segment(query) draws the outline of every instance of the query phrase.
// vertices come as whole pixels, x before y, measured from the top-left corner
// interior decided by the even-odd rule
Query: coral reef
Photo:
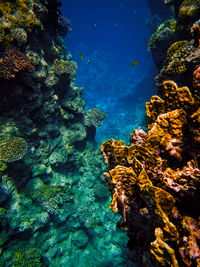
[[[1,15],[0,22],[0,29],[1,27],[0,33],[1,37],[0,38],[0,46],[6,47],[4,46],[10,45],[14,42],[15,38],[13,35],[13,29],[15,32],[15,28],[21,28],[21,32],[18,31],[18,36],[20,35],[24,35],[33,31],[35,27],[41,27],[40,17],[42,13],[43,14],[47,12],[47,11],[46,7],[39,2],[41,1],[37,1],[18,0],[14,1],[1,1],[0,6],[0,11]],[[19,38],[23,38],[22,36]]]
[[[153,58],[155,62],[158,67],[161,67],[166,56],[167,48],[168,50],[169,45],[173,43],[177,40],[176,31],[176,21],[172,19],[161,24],[157,29],[155,33],[153,33],[150,39],[148,44],[148,48],[152,53]]]
[[[34,71],[34,67],[31,63],[30,59],[24,54],[22,52],[15,48],[10,48],[5,51],[3,56],[0,60],[0,77],[7,79],[10,79],[15,77],[16,73],[26,70],[30,72]]]
[[[13,261],[13,266],[17,267],[22,266],[42,266],[42,262],[41,253],[39,249],[34,248],[30,248],[28,249],[21,249],[15,252],[15,255]]]
[[[99,109],[95,108],[93,109],[87,110],[84,115],[84,122],[85,126],[92,127],[96,127],[96,128],[100,126],[101,126],[101,122],[108,116]]]
[[[0,95],[1,99],[0,114],[0,252],[0,266],[109,266],[115,256],[115,264],[120,266],[127,262],[126,249],[124,245],[127,241],[126,235],[115,227],[116,215],[106,208],[109,201],[109,192],[101,175],[105,168],[103,160],[94,140],[95,131],[105,117],[104,113],[97,109],[86,111],[81,88],[75,85],[75,80],[77,65],[72,59],[71,55],[67,54],[63,37],[71,30],[69,21],[62,16],[60,9],[60,0],[47,1],[41,0],[16,0],[14,1],[0,1]],[[110,255],[105,257],[107,251],[113,251]]]
[[[0,160],[4,161],[5,162],[13,162],[19,160],[23,158],[27,152],[28,148],[28,145],[24,139],[19,137],[14,137],[11,139],[7,140],[7,141],[0,144]]]
[[[146,105],[146,112],[149,119],[146,132],[140,128],[131,133],[130,145],[126,146],[122,141],[110,139],[102,143],[101,150],[109,169],[105,174],[112,196],[111,209],[121,214],[123,220],[118,223],[119,227],[128,229],[129,242],[128,246],[131,251],[132,259],[140,266],[199,266],[200,262],[199,231],[200,227],[199,220],[200,182],[199,153],[200,149],[199,112],[199,62],[200,58],[199,47],[199,32],[197,19],[199,15],[199,1],[164,1],[174,7],[176,16],[176,26],[174,30],[174,43],[170,45],[170,40],[166,40],[168,48],[162,69],[157,77],[159,95],[154,95]],[[154,38],[160,38],[158,31],[152,38],[150,44],[153,45]],[[159,46],[159,42],[155,41],[155,50]],[[163,30],[169,26],[166,24]]]

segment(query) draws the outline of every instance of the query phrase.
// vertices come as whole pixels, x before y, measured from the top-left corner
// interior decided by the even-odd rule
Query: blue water
[[[67,51],[71,53],[73,60],[77,61],[78,67],[76,82],[77,86],[84,87],[83,93],[88,109],[97,107],[108,114],[108,118],[103,123],[102,127],[97,129],[96,139],[99,144],[106,139],[111,138],[121,139],[128,143],[130,133],[135,128],[142,125],[145,112],[145,103],[150,97],[155,89],[155,85],[154,78],[156,70],[150,53],[147,49],[148,41],[151,35],[151,28],[148,22],[152,20],[151,12],[146,0],[137,1],[127,0],[94,1],[90,0],[83,1],[79,0],[63,2],[62,8],[63,14],[70,19],[72,26],[72,32],[67,35],[66,40]],[[134,67],[130,64],[135,61],[139,62]]]

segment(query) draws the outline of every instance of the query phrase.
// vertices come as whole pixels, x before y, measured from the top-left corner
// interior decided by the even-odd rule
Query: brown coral
[[[20,72],[21,71],[27,71],[31,72],[34,71],[34,67],[31,63],[30,59],[23,53],[17,49],[15,48],[11,48],[7,49],[3,56],[0,60],[0,77],[7,79],[11,79],[15,77],[16,73]]]
[[[175,251],[164,241],[163,232],[161,228],[156,228],[155,231],[155,236],[156,240],[151,243],[151,250],[150,248],[151,253],[155,256],[157,260],[162,266],[166,266],[177,267],[179,266],[175,255]]]

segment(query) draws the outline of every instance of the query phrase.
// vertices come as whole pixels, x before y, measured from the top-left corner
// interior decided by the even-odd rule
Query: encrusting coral
[[[0,160],[4,161],[5,162],[13,162],[19,160],[23,158],[27,152],[28,148],[28,144],[27,143],[23,138],[19,137],[14,137],[4,142],[0,143]]]

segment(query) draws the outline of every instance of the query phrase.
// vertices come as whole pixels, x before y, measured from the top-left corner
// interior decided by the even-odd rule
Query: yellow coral
[[[184,87],[178,88],[177,84],[175,82],[171,81],[167,81],[163,82],[162,87],[163,99],[162,99],[158,96],[152,96],[150,102],[146,102],[146,109],[147,115],[150,119],[154,121],[157,119],[158,115],[166,113],[166,112],[181,108],[185,110],[189,110],[188,109],[192,110],[195,104],[195,101],[188,87]]]
[[[155,78],[158,80],[164,81],[166,79],[172,78],[178,76],[179,76],[186,72],[188,67],[187,66],[187,62],[186,58],[190,53],[192,49],[192,44],[187,41],[177,41],[171,45],[167,51],[166,64],[162,69],[160,72],[160,74]]]
[[[161,150],[166,151],[172,156],[180,160],[181,160],[181,153],[182,151],[180,145],[182,144],[183,132],[183,128],[185,124],[186,126],[187,120],[186,112],[182,109],[178,109],[167,113],[159,115],[156,121],[152,124],[150,129],[149,130],[146,145],[149,149]]]
[[[126,212],[126,208],[127,208],[130,202],[131,198],[133,194],[134,187],[133,187],[136,182],[136,178],[137,178],[135,173],[132,169],[122,166],[118,165],[116,168],[110,171],[109,175],[106,176],[109,181],[110,185],[114,188],[113,193],[113,199],[111,203],[110,208],[115,212],[117,212],[121,210],[123,215],[124,221],[126,221],[126,215],[125,217]]]
[[[150,100],[150,102],[146,102],[146,105],[145,105],[147,116],[153,121],[155,121],[158,115],[165,113],[165,101],[163,100],[158,96],[152,96]]]
[[[45,7],[41,5],[41,4],[38,0],[34,1],[32,0],[17,0],[15,1],[1,1],[0,4],[0,14],[2,15],[0,19],[0,25],[1,29],[0,34],[0,42],[1,42],[6,46],[12,44],[13,40],[13,38],[11,32],[15,27],[18,27],[23,29],[27,32],[28,31],[32,31],[32,30],[34,26],[38,26],[40,25],[40,21],[36,14],[34,12],[35,7],[37,6],[40,11],[41,12],[45,12],[47,11]],[[4,30],[6,30],[6,34],[5,35]]]
[[[166,243],[163,240],[163,232],[161,228],[156,228],[155,231],[155,241],[151,243],[151,247],[150,250],[157,260],[162,266],[165,266],[178,267],[179,265],[176,258],[174,250]]]
[[[13,162],[19,160],[23,158],[27,152],[28,148],[28,146],[26,142],[23,138],[19,137],[14,137],[0,144],[0,160],[7,162]]]

